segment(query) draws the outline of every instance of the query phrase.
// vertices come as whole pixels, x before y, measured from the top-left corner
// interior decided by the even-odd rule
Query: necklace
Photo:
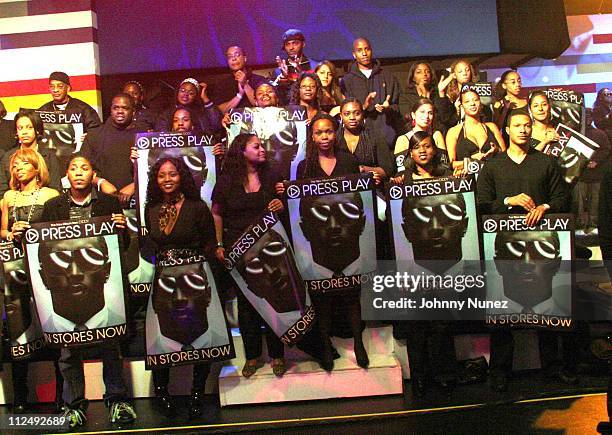
[[[30,205],[30,207],[27,218],[26,223],[30,223],[32,215],[34,208],[37,204],[39,197],[41,189],[37,188],[34,192],[26,192],[18,191],[18,198],[26,197],[30,197],[35,194],[34,201]],[[13,207],[13,215],[14,223],[18,221],[17,213],[16,209],[20,206],[25,206],[28,204],[18,204],[19,200],[18,202],[17,198]]]

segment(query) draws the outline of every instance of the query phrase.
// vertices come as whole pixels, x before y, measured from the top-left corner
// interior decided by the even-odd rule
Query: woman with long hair
[[[199,83],[195,78],[186,78],[180,83],[176,93],[174,103],[164,111],[160,115],[156,123],[156,131],[170,131],[172,124],[172,119],[174,111],[178,108],[186,108],[190,110],[194,117],[193,121],[196,130],[203,132],[212,133],[221,129],[222,114],[210,99],[207,94],[207,87],[205,83]]]
[[[596,127],[606,132],[610,141],[612,142],[612,92],[610,88],[606,87],[599,90],[593,106],[593,120]]]
[[[503,132],[506,125],[506,122],[510,111],[526,107],[529,103],[522,95],[522,81],[518,72],[514,70],[505,70],[502,74],[495,87],[494,93],[493,114],[493,121],[497,126],[499,130]]]
[[[323,60],[315,67],[314,72],[319,78],[321,84],[322,94],[320,105],[322,111],[328,113],[332,116],[336,116],[339,112],[341,103],[344,99],[341,90],[336,70],[334,64],[328,60]]]
[[[307,142],[306,159],[299,163],[297,170],[297,179],[312,178],[331,178],[360,172],[359,165],[356,159],[349,153],[339,150],[336,132],[336,124],[334,118],[327,114],[321,113],[313,118],[309,127]],[[370,363],[362,340],[361,313],[359,297],[360,285],[334,295],[327,294],[311,295],[318,318],[320,332],[323,345],[323,351],[321,359],[321,366],[328,371],[333,370],[333,350],[330,339],[332,320],[332,314],[336,305],[345,305],[350,326],[354,341],[354,347],[357,365],[366,369]]]
[[[302,73],[298,79],[293,85],[290,92],[290,104],[300,105],[306,107],[307,111],[307,117],[309,121],[321,110],[321,102],[323,95],[323,90],[318,76],[314,73]]]
[[[531,146],[542,152],[548,144],[559,140],[559,136],[551,122],[551,107],[549,99],[545,92],[541,91],[533,91],[529,97],[529,111],[533,120],[531,138]]]
[[[49,179],[49,173],[43,157],[36,151],[30,148],[18,149],[11,157],[9,164],[11,173],[9,185],[10,189],[4,195],[2,200],[1,237],[18,244],[22,243],[24,233],[32,223],[40,222],[45,202],[59,195],[57,191],[48,187]],[[28,391],[27,383],[29,360],[13,361],[12,377],[14,393],[13,412],[22,413],[26,411]],[[56,380],[56,405],[58,409],[62,402],[62,393],[63,380],[57,363],[59,356],[58,352],[46,349],[49,353],[48,358],[54,360]],[[31,307],[22,306],[22,310],[27,310]],[[31,313],[29,318],[34,318],[36,313]]]
[[[459,99],[462,109],[465,113],[465,118],[463,122],[449,130],[446,137],[447,152],[454,171],[467,173],[468,167],[467,163],[471,160],[483,161],[491,157],[498,152],[506,150],[505,142],[497,126],[491,122],[482,122],[480,115],[482,107],[479,94],[472,90],[462,92]]]
[[[421,179],[452,175],[453,171],[443,161],[443,153],[436,145],[432,136],[425,131],[415,131],[409,140],[408,148],[409,158],[404,161],[405,173],[404,179]]]
[[[476,82],[480,79],[476,68],[472,63],[465,59],[457,59],[451,63],[449,77],[446,78],[448,85],[446,89],[446,94],[454,108],[453,113],[447,124],[449,128],[459,123],[463,118],[462,106],[459,98],[461,93],[461,89],[464,84],[472,82]]]
[[[416,132],[425,132],[432,136],[436,147],[442,151],[441,158],[444,158],[446,151],[446,146],[442,132],[435,128],[436,123],[435,121],[437,114],[436,109],[432,101],[426,98],[419,98],[413,105],[411,109],[412,129],[408,132],[398,137],[395,144],[394,154],[398,154],[403,152],[409,150],[409,141],[412,135]]]
[[[457,123],[457,120],[453,105],[447,95],[447,90],[450,82],[454,77],[452,73],[445,77],[443,75],[437,83],[436,74],[430,63],[422,60],[413,63],[408,70],[407,91],[400,96],[403,101],[403,107],[412,113],[414,112],[414,107],[417,102],[425,99],[430,101],[435,109],[437,115],[433,125],[444,133],[451,127]],[[414,127],[415,118],[412,116],[406,116],[409,123],[409,129]]]
[[[215,254],[220,263],[225,261],[225,247],[231,247],[234,243],[255,219],[267,209],[274,212],[284,211],[283,203],[276,197],[275,186],[281,179],[271,167],[264,148],[259,138],[253,134],[244,133],[237,136],[233,141],[226,155],[222,170],[214,189],[212,197],[212,210],[215,226],[217,246]],[[238,315],[240,331],[245,350],[246,361],[241,373],[246,379],[255,374],[260,365],[258,360],[262,352],[262,327],[265,327],[266,341],[273,372],[277,376],[282,376],[287,370],[284,355],[284,346],[282,342],[268,326],[243,294],[238,291]]]
[[[214,222],[208,206],[200,199],[200,193],[188,168],[182,160],[174,157],[162,157],[150,168],[145,209],[145,222],[149,237],[156,246],[156,261],[186,258],[203,254],[208,260],[214,257],[215,241]],[[194,363],[192,388],[188,408],[190,418],[199,416],[203,412],[205,383],[210,371],[210,362]],[[169,368],[160,368],[152,371],[157,407],[167,416],[176,415],[176,406],[168,391],[169,375]],[[153,288],[151,296],[159,289]],[[154,279],[154,286],[159,280]]]

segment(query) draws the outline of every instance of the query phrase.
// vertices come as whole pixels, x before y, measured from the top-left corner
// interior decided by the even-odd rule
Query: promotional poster
[[[573,249],[573,237],[574,225],[573,214],[551,214],[544,216],[535,227],[527,227],[524,215],[483,215],[484,258],[486,263],[487,281],[487,300],[491,305],[486,312],[486,323],[493,326],[532,326],[551,329],[569,329],[573,326],[572,313],[572,292],[573,274],[571,264]]]
[[[315,319],[315,312],[301,275],[287,235],[277,215],[273,212],[267,211],[258,218],[225,253],[225,267],[229,270],[236,283],[248,301],[283,343],[290,345],[297,343],[311,328]]]
[[[37,110],[36,112],[40,117],[44,126],[44,137],[41,143],[49,148],[54,149],[59,160],[61,168],[66,168],[68,164],[71,154],[79,151],[82,145],[82,139],[84,131],[83,122],[83,114],[79,112],[53,111],[41,111]]]
[[[2,261],[4,305],[9,343],[8,352],[12,360],[26,359],[44,346],[45,342],[38,320],[32,296],[29,278],[26,270],[23,250],[16,247],[13,242],[2,242],[0,246],[0,260]]]
[[[231,124],[227,127],[228,135],[228,143],[231,144],[236,136],[243,133],[251,133],[256,134],[267,151],[269,159],[275,161],[280,172],[284,178],[293,180],[296,176],[297,166],[305,157],[307,120],[306,108],[300,106],[250,108],[234,109],[230,114]]]
[[[590,139],[574,130],[563,124],[558,124],[556,130],[560,137],[559,142],[553,142],[548,144],[543,151],[546,154],[556,158],[561,170],[564,179],[568,184],[572,184],[576,183],[591,159],[593,155],[600,146]]]
[[[216,162],[213,153],[213,147],[216,142],[214,134],[176,133],[153,132],[151,133],[139,133],[136,137],[136,146],[138,153],[136,176],[136,201],[141,230],[140,235],[146,235],[146,231],[144,219],[144,212],[146,201],[146,193],[149,180],[149,170],[160,157],[174,157],[183,160],[193,176],[196,186],[200,189],[201,198],[210,208],[213,188],[216,182]]]
[[[232,359],[235,355],[233,343],[211,269],[203,255],[194,255],[186,258],[171,258],[158,261],[152,292],[149,299],[146,318],[146,370],[209,361],[220,361]]]
[[[47,343],[55,347],[73,347],[104,342],[126,335],[126,312],[119,240],[114,223],[109,217],[98,217],[74,222],[68,221],[33,224],[25,233],[27,268],[31,279],[32,291],[41,327]]]
[[[376,269],[376,257],[374,181],[371,173],[360,174],[326,179],[309,179],[286,183],[286,193],[291,224],[292,235],[297,264],[310,293],[328,293],[353,288],[359,288],[363,277]]]
[[[551,89],[543,89],[549,99],[551,107],[551,125],[556,126],[559,124],[563,124],[571,129],[584,134],[585,128],[584,105],[584,97],[582,93],[567,90]]]
[[[130,287],[130,295],[137,297],[148,297],[150,292],[155,272],[155,249],[149,237],[145,235],[140,236],[140,226],[135,207],[122,210],[127,220],[127,227],[130,237],[130,243],[128,249],[124,254],[125,266]]]

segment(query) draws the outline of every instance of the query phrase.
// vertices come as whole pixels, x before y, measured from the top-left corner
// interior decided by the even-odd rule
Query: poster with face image
[[[188,132],[173,133],[153,132],[151,133],[138,133],[136,139],[136,147],[138,151],[137,168],[135,180],[136,184],[136,201],[141,231],[141,235],[146,235],[146,231],[144,219],[144,212],[150,168],[162,157],[172,157],[183,161],[190,172],[201,195],[201,199],[210,207],[212,193],[216,180],[216,164],[215,157],[212,152],[214,144],[216,143],[214,135],[208,134],[196,134]]]
[[[347,289],[360,288],[363,277],[376,270],[376,256],[374,183],[372,173],[367,173],[326,179],[307,179],[286,183],[286,194],[291,222],[293,245],[295,249],[297,263],[310,293],[331,293]]]
[[[551,107],[551,125],[556,126],[559,124],[563,124],[571,129],[584,134],[585,130],[584,101],[584,97],[582,93],[567,90],[551,89],[542,89],[548,97]]]
[[[402,274],[408,274],[419,279],[410,283],[410,288],[404,289],[407,293],[419,298],[458,300],[466,300],[484,287],[466,285],[475,280],[480,272],[480,254],[475,197],[476,182],[473,174],[466,177],[440,177],[417,180],[411,180],[400,186],[387,185],[388,211],[390,218],[390,228],[396,260],[396,271]],[[443,310],[406,310],[403,314],[402,320],[428,320],[468,318],[475,313],[463,308],[454,312]]]
[[[461,88],[461,93],[467,90],[471,90],[477,93],[480,97],[482,108],[481,114],[483,122],[492,122],[493,118],[493,84],[489,82],[472,82],[464,84]]]
[[[225,253],[225,267],[229,270],[236,283],[248,301],[284,344],[291,345],[297,343],[312,326],[315,319],[315,311],[296,263],[296,259],[285,230],[276,214],[272,212],[265,212],[249,227]]]
[[[233,343],[211,269],[203,255],[195,254],[191,256],[177,258],[168,256],[158,260],[152,292],[149,299],[146,318],[146,369],[152,369],[210,361],[219,361],[228,360],[235,357]]]
[[[230,146],[236,136],[243,133],[257,134],[268,154],[268,159],[275,162],[278,169],[285,179],[296,179],[297,164],[305,158],[307,121],[306,108],[299,106],[282,107],[249,108],[235,109],[230,114],[231,124],[227,127],[228,135],[228,142]]]
[[[571,329],[573,325],[572,314],[572,289],[573,277],[572,264],[574,220],[571,214],[552,214],[544,216],[535,227],[526,226],[524,215],[483,215],[484,258],[486,263],[487,281],[487,300],[490,304],[486,311],[486,323],[493,326],[531,326],[552,329]]]
[[[118,230],[109,217],[97,217],[76,222],[69,221],[34,224],[25,233],[27,268],[31,281],[33,295],[41,327],[48,345],[56,347],[73,347],[109,341],[123,337],[126,333],[126,312],[124,296],[124,286]]]
[[[67,167],[71,154],[80,150],[82,145],[82,138],[84,131],[83,114],[79,112],[59,111],[41,111],[37,110],[36,112],[40,117],[43,123],[44,129],[44,137],[42,141],[42,145],[55,150],[57,156],[60,162],[60,168],[64,169]]]
[[[135,206],[136,202],[132,199],[131,208],[122,210],[127,220],[127,228],[129,232],[130,239],[130,243],[128,248],[124,255],[125,269],[128,276],[128,281],[130,285],[129,294],[134,297],[148,297],[150,292],[155,272],[155,248],[152,242],[147,235],[140,235],[141,229]]]
[[[2,262],[2,271],[3,291],[9,346],[8,352],[11,360],[19,360],[28,358],[44,346],[45,342],[36,313],[28,275],[25,264],[24,251],[18,248],[11,242],[0,243],[0,258]]]
[[[550,143],[543,150],[544,154],[550,155],[556,159],[564,179],[570,185],[576,183],[591,159],[594,153],[599,149],[599,145],[590,139],[563,124],[558,124],[556,130],[560,137],[559,141]]]

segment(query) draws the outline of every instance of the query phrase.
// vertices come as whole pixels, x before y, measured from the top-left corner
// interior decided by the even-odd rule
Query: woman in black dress
[[[225,247],[230,247],[256,218],[267,209],[274,212],[284,211],[283,203],[276,197],[274,186],[280,179],[270,166],[266,156],[266,151],[257,135],[245,133],[236,137],[226,155],[223,167],[212,194],[212,212],[215,225],[217,246],[216,251],[216,258],[223,263],[225,259]],[[245,349],[246,362],[242,370],[243,377],[250,378],[259,368],[258,360],[262,352],[262,327],[265,327],[266,341],[273,371],[276,376],[282,376],[286,371],[283,343],[268,326],[242,293],[238,291],[238,315],[240,331]],[[263,85],[258,88],[258,93]]]
[[[331,178],[360,172],[359,165],[354,156],[349,153],[338,150],[335,120],[329,115],[321,112],[312,119],[309,130],[306,154],[306,159],[298,164],[297,179],[310,178]],[[335,295],[311,295],[318,318],[323,348],[323,354],[321,360],[321,366],[328,371],[333,370],[333,351],[330,338],[332,315],[336,304],[346,304],[348,319],[354,339],[354,347],[357,364],[363,368],[368,368],[369,360],[362,339],[362,327],[359,294],[360,288],[356,287]]]
[[[323,96],[323,90],[318,76],[314,73],[302,73],[297,81],[292,85],[290,96],[290,104],[305,106],[307,113],[307,117],[310,121],[321,109],[320,103]]]
[[[156,260],[188,257],[203,253],[209,261],[213,258],[215,245],[214,223],[209,208],[201,199],[190,171],[182,160],[172,157],[162,157],[151,167],[147,189],[147,201],[145,209],[145,222],[149,233],[149,237],[156,246]],[[192,391],[188,407],[190,418],[201,415],[203,408],[203,399],[206,380],[210,371],[210,362],[194,364]],[[173,416],[176,412],[175,404],[168,392],[169,368],[153,369],[153,379],[158,407],[168,416]]]

